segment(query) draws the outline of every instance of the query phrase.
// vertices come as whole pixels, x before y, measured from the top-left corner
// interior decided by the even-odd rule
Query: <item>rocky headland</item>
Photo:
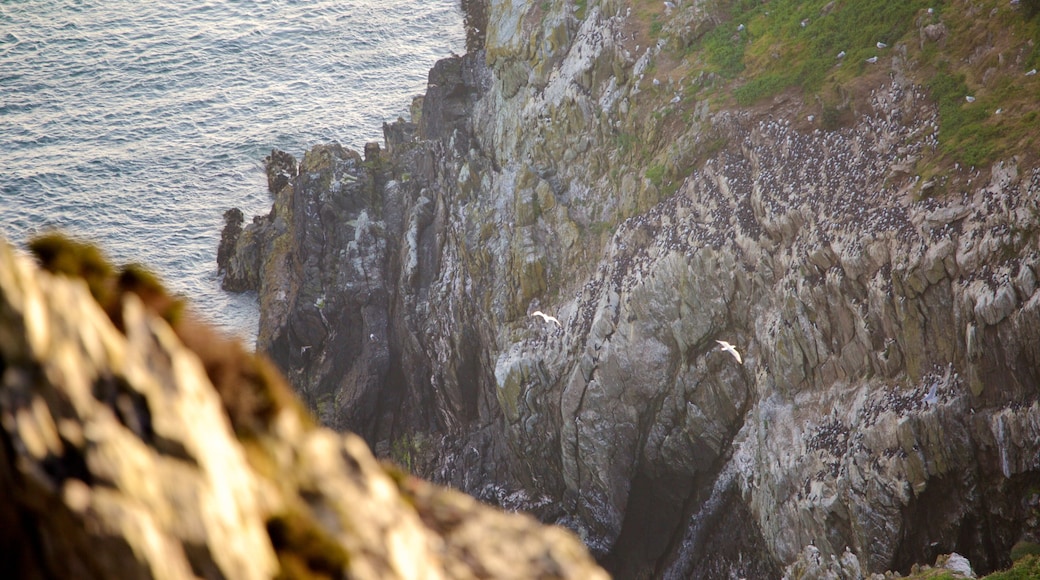
[[[1040,179],[1035,134],[1035,11],[1032,3],[954,2],[938,9],[913,1],[875,44],[830,53],[818,87],[763,84],[822,35],[784,44],[854,10],[831,3],[644,2],[633,0],[521,2],[497,0],[467,7],[480,26],[466,55],[438,62],[410,117],[384,126],[385,141],[358,153],[334,144],[315,147],[299,159],[277,150],[266,160],[273,210],[242,228],[243,215],[231,211],[221,254],[226,288],[257,290],[262,313],[257,348],[272,358],[323,425],[358,433],[380,454],[415,472],[495,504],[573,529],[609,571],[622,578],[849,577],[911,568],[955,551],[983,573],[1008,566],[1012,546],[1040,540],[1040,241]],[[729,45],[743,47],[739,71],[712,55]],[[736,344],[744,364],[718,348],[716,339]],[[558,318],[559,325],[531,315],[536,309]]]

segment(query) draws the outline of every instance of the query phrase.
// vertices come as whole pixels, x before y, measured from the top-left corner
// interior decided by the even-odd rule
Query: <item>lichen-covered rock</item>
[[[315,427],[262,360],[186,319],[163,320],[154,309],[165,302],[158,286],[127,283],[134,276],[110,274],[95,261],[81,261],[87,280],[44,272],[0,242],[0,498],[0,574],[12,578],[534,578],[606,578],[573,536],[560,528],[546,528],[529,517],[494,511],[459,493],[432,486],[377,462],[360,438]],[[71,241],[72,254],[49,254],[43,259],[54,271],[73,272],[84,255]],[[47,252],[62,244],[51,240]]]

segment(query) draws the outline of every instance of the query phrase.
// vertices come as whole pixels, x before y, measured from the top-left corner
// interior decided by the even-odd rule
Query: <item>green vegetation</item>
[[[660,187],[663,181],[665,174],[665,167],[662,165],[653,165],[646,171],[645,175],[655,187]]]
[[[1040,556],[1034,555],[1028,555],[1016,561],[1010,569],[994,573],[984,577],[985,580],[1030,580],[1040,578]]]
[[[1026,19],[1032,19],[1038,14],[1040,14],[1040,0],[1021,0],[1021,8]]]
[[[576,8],[575,15],[577,19],[582,20],[585,18],[587,11],[587,0],[576,0]]]
[[[421,458],[425,448],[425,438],[420,434],[405,434],[393,441],[390,448],[390,459],[395,463],[410,473],[415,474]]]
[[[778,93],[792,84],[792,80],[788,74],[782,73],[775,73],[771,74],[766,74],[752,79],[745,84],[736,88],[733,92],[734,97],[739,105],[746,106],[751,105],[767,97]]]
[[[738,0],[722,13],[726,21],[705,36],[700,46],[694,45],[693,50],[703,50],[714,71],[727,78],[733,78],[745,71],[751,88],[743,89],[740,101],[747,103],[775,94],[789,87],[797,87],[810,92],[818,91],[828,78],[852,78],[863,71],[866,59],[877,55],[876,42],[893,43],[908,33],[918,15],[933,3],[926,0],[912,0],[901,2],[865,1],[836,5],[828,0],[776,0],[769,2]]]
[[[638,144],[638,138],[633,134],[621,131],[616,134],[616,147],[623,157],[624,156],[628,155],[633,149],[636,144]]]
[[[1040,556],[1033,554],[1029,554],[1016,559],[1010,569],[998,571],[983,577],[982,580],[1032,580],[1040,577]],[[955,575],[948,570],[926,566],[920,568],[916,566],[906,580],[956,580],[964,577],[959,575]]]
[[[941,62],[938,71],[928,84],[933,97],[938,102],[941,127],[942,148],[945,152],[953,154],[960,153],[959,157],[967,165],[980,165],[992,156],[995,138],[1000,137],[996,127],[984,125],[986,118],[992,114],[985,107],[965,101],[965,96],[972,93],[965,82],[966,76],[962,74],[950,74],[948,63]]]
[[[650,26],[650,33],[652,37],[656,38],[660,36],[663,29],[663,23],[655,17]]]
[[[958,163],[981,168],[1013,153],[1035,151],[1040,145],[1035,129],[1038,119],[1036,95],[1040,92],[1040,75],[1026,76],[1026,71],[1040,67],[1040,0],[1024,0],[1014,5],[1000,0],[983,0],[955,9],[933,0],[835,2],[827,0],[715,0],[710,9],[718,25],[695,37],[671,26],[663,10],[645,2],[634,3],[649,39],[669,38],[668,48],[652,60],[646,76],[669,80],[682,88],[682,105],[665,112],[689,124],[686,106],[708,98],[725,106],[755,107],[787,92],[800,94],[804,108],[819,107],[820,126],[831,131],[849,125],[866,104],[866,87],[878,85],[895,65],[929,90],[939,106],[939,149],[935,157],[921,162],[934,169]]]
[[[1040,556],[1040,544],[1022,541],[1015,544],[1012,548],[1010,554],[1011,561],[1017,561],[1027,556]]]
[[[714,66],[716,72],[726,78],[734,78],[744,70],[744,53],[746,44],[744,35],[734,34],[731,27],[725,24],[715,28],[707,34],[703,42],[703,48],[707,54],[708,61]]]

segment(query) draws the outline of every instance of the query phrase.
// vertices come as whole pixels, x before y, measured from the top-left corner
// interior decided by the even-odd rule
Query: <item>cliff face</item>
[[[417,118],[385,127],[386,152],[367,148],[365,158],[331,145],[313,149],[276,195],[274,213],[245,230],[238,251],[258,265],[262,315],[259,347],[274,356],[325,423],[360,432],[378,451],[486,500],[527,510],[576,530],[602,562],[621,577],[771,577],[804,571],[807,558],[830,563],[834,571],[902,569],[956,550],[983,571],[1004,565],[1011,545],[1038,533],[1040,297],[1037,287],[1040,173],[1028,148],[985,167],[963,167],[942,154],[940,108],[906,45],[894,46],[883,70],[848,85],[839,117],[829,117],[789,90],[762,104],[740,108],[716,94],[689,99],[685,90],[723,82],[715,73],[699,74],[687,85],[666,78],[669,51],[691,45],[721,23],[705,4],[680,2],[659,41],[648,42],[647,2],[489,2],[484,49],[437,64]],[[955,42],[944,23],[916,20],[921,44]],[[736,344],[744,364],[718,349],[717,339]],[[528,315],[536,309],[554,315],[560,326]]]
[[[116,281],[103,275],[108,267],[93,259],[79,270],[88,281],[45,273],[0,242],[0,536],[0,573],[6,578],[369,578],[606,577],[569,532],[540,525],[529,517],[497,512],[458,492],[441,489],[377,463],[361,439],[319,428],[294,404],[288,389],[263,361],[189,321],[171,317],[172,327],[154,308],[165,300],[156,285],[127,283],[134,271],[120,275],[118,285],[129,290],[110,300]],[[51,262],[63,272],[79,258],[65,254]]]

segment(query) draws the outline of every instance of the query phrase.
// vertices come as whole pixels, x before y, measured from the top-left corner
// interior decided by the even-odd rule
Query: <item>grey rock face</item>
[[[311,295],[287,293],[294,305],[264,345],[284,366],[330,424],[357,430],[389,456],[407,432],[424,433],[415,469],[485,499],[525,510],[575,529],[609,568],[621,577],[775,577],[813,548],[822,560],[867,573],[901,568],[957,550],[980,569],[996,568],[1018,538],[1036,532],[1032,491],[1039,480],[1040,298],[1037,293],[1040,171],[1009,158],[983,174],[957,169],[950,182],[961,188],[938,196],[935,183],[921,183],[906,169],[937,146],[935,106],[897,67],[846,129],[809,129],[789,115],[712,110],[703,102],[670,149],[669,171],[715,142],[705,162],[665,188],[620,155],[617,127],[637,98],[652,46],[635,55],[623,44],[624,10],[610,2],[591,7],[579,22],[562,3],[551,3],[533,20],[529,3],[497,2],[489,6],[486,49],[435,67],[415,144],[387,143],[396,153],[357,181],[374,184],[365,207],[338,217],[339,242],[326,220],[297,222],[293,239],[304,239],[306,228],[325,230],[322,244],[293,242],[295,261],[324,260],[309,276],[295,269],[285,287],[315,286]],[[293,183],[293,195],[319,199],[333,193],[307,185],[335,179],[323,167]],[[311,300],[324,293],[324,323],[305,333]],[[715,340],[733,342],[745,359],[740,366]],[[293,359],[295,350],[314,344],[316,361]],[[560,329],[528,314],[536,309],[558,317]]]
[[[490,364],[481,358],[480,336],[472,335],[448,338],[473,305],[446,313],[438,329],[435,283],[440,272],[444,242],[450,236],[445,192],[455,188],[454,177],[444,174],[446,155],[468,150],[469,118],[465,113],[482,90],[483,68],[474,56],[443,61],[431,72],[431,92],[424,101],[438,106],[426,106],[419,127],[401,121],[385,127],[392,156],[374,147],[365,157],[335,145],[315,148],[305,155],[295,176],[276,192],[273,213],[246,227],[236,248],[244,256],[257,255],[262,318],[258,349],[270,353],[324,423],[343,429],[350,428],[385,450],[412,431],[443,433],[479,417],[481,404],[474,388],[480,367]],[[451,362],[431,359],[436,343],[449,339],[461,355],[450,357]],[[271,155],[268,173],[282,177],[294,172],[273,169]],[[416,143],[415,131],[437,138]],[[225,279],[247,277],[231,267]],[[485,415],[492,414],[484,402]]]

